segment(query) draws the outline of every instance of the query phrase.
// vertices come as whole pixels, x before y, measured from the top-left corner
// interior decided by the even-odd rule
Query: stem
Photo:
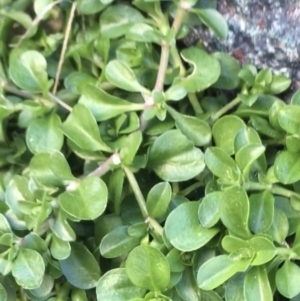
[[[188,96],[190,102],[196,115],[199,114],[203,113],[203,111],[198,101],[198,99],[195,93],[189,93]]]
[[[71,107],[67,104],[63,102],[63,101],[53,94],[49,93],[49,95],[50,99],[58,104],[62,107],[66,109],[66,110],[70,112],[72,111],[72,107]]]
[[[217,112],[212,115],[211,118],[212,122],[214,122],[219,118],[226,113],[231,109],[240,103],[241,101],[239,97],[237,97],[234,99],[222,108]]]
[[[92,172],[87,175],[87,177],[92,176],[100,177],[107,173],[110,169],[110,165],[112,164],[117,165],[121,163],[119,154],[117,153],[115,153],[112,155],[96,169]]]
[[[161,54],[159,68],[155,86],[154,89],[154,91],[163,91],[164,81],[167,69],[169,56],[169,46],[164,42],[162,42],[161,49]]]
[[[159,223],[154,219],[150,217],[147,209],[146,202],[138,184],[134,175],[131,171],[131,170],[124,166],[124,170],[131,187],[135,196],[139,206],[142,214],[145,220],[145,222],[149,223],[150,226],[153,230],[158,236],[161,236],[163,232],[163,229]]]
[[[178,32],[180,28],[183,18],[184,18],[185,10],[181,5],[181,3],[180,3],[175,16],[172,27],[173,27],[175,33],[175,37]]]
[[[54,86],[52,92],[54,94],[56,94],[59,81],[59,78],[64,60],[65,55],[69,38],[74,17],[77,4],[75,3],[77,2],[73,2],[72,5],[69,18],[67,24],[66,30],[61,53],[57,69]]]
[[[183,196],[187,196],[188,195],[196,189],[200,187],[202,187],[206,185],[202,182],[197,182],[193,184],[181,191],[180,192],[179,194]]]
[[[178,67],[180,70],[180,75],[183,76],[186,74],[186,69],[184,65],[183,64],[177,49],[176,45],[172,45],[170,48],[170,53],[174,63],[175,67]]]

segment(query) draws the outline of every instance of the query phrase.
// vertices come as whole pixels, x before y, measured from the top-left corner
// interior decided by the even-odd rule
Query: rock
[[[297,86],[300,81],[300,0],[218,0],[217,9],[225,18],[228,23],[229,29],[229,34],[227,39],[222,41],[216,37],[207,29],[202,26],[192,28],[190,33],[183,41],[188,45],[194,44],[200,41],[206,46],[209,51],[222,51],[232,54],[241,64],[250,63],[259,68],[270,67],[275,74],[282,73],[292,77]]]

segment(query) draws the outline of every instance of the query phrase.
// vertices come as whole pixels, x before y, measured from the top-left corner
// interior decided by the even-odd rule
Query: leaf
[[[168,262],[163,254],[157,249],[147,245],[143,245],[135,248],[128,256],[126,261],[125,266],[126,273],[131,281],[135,286],[147,289],[151,291],[158,291],[166,288],[169,283],[170,279],[170,268]]]
[[[6,301],[8,300],[7,297],[7,293],[5,289],[0,282],[0,300]]]
[[[274,164],[274,173],[276,177],[281,183],[285,184],[289,184],[294,183],[300,180],[300,159],[298,153],[294,153],[287,151],[282,151],[276,158]]]
[[[57,114],[52,114],[40,119],[34,119],[30,124],[26,132],[26,143],[30,151],[34,154],[45,152],[50,152],[55,150],[59,150],[62,148],[64,140],[63,134],[60,129],[61,124],[61,120]]]
[[[198,219],[198,215],[197,213],[199,204],[195,202],[188,202],[180,205],[169,214],[166,221],[164,230],[167,238],[174,247],[179,250],[186,252],[197,250],[203,246],[215,236],[219,232],[219,228],[215,228],[207,229],[202,227]]]
[[[275,208],[274,212],[274,216],[272,224],[267,233],[271,235],[274,241],[280,244],[281,244],[286,240],[284,239],[288,236],[289,228],[289,223],[288,219],[286,215],[282,210]]]
[[[244,293],[246,301],[255,301],[260,300],[267,301],[271,301],[273,300],[273,296],[267,274],[266,268],[263,266],[258,266],[256,267],[252,267],[250,271],[248,271],[245,277],[244,289]]]
[[[273,259],[274,256],[276,255],[277,251],[274,245],[268,238],[261,236],[255,236],[250,239],[250,246],[252,250],[256,253],[251,265],[263,265],[263,264],[268,262]]]
[[[77,4],[77,9],[79,13],[85,15],[89,15],[94,14],[104,9],[106,6],[105,4],[98,0],[76,0]]]
[[[135,24],[131,25],[127,33],[126,34],[126,38],[132,40],[140,42],[151,43],[155,43],[160,45],[163,38],[162,34],[157,30],[150,26],[145,23],[133,23]]]
[[[177,284],[176,286],[176,290],[181,297],[185,300],[193,301],[197,301],[202,300],[202,296],[201,291],[198,287],[194,274],[193,270],[190,266],[183,271],[182,276],[180,280]]]
[[[176,122],[176,126],[181,132],[183,134],[190,140],[194,143],[195,146],[203,146],[208,144],[211,140],[211,130],[208,124],[204,121],[193,116],[184,115],[177,112],[169,106],[167,106],[167,110],[174,119]]]
[[[11,78],[16,85],[25,90],[29,92],[36,93],[43,92],[48,90],[48,76],[46,71],[47,67],[47,63],[43,55],[38,52],[34,50],[28,50],[13,58],[9,66],[9,71]]]
[[[80,93],[85,85],[90,84],[96,84],[97,81],[96,78],[95,78],[90,75],[86,73],[76,71],[71,73],[65,78],[64,83],[66,89],[72,93],[76,94],[80,94]]]
[[[226,255],[218,255],[220,256],[213,257],[207,261],[202,265],[198,271],[197,276],[197,282],[200,288],[204,290],[211,290],[218,287],[238,272],[235,266],[235,262]]]
[[[144,17],[140,12],[134,8],[127,5],[119,4],[117,5],[112,5],[107,8],[101,15],[100,20],[100,29],[101,35],[113,39],[118,38],[126,34],[129,28],[135,23],[144,22]]]
[[[213,31],[218,37],[222,39],[226,39],[228,34],[228,27],[227,23],[225,19],[217,10],[213,9],[192,9],[191,11],[197,14],[202,23],[203,23]]]
[[[217,120],[214,124],[212,128],[212,133],[216,146],[220,148],[230,155],[234,154],[234,141],[236,136],[238,132],[244,128],[246,128],[246,126],[243,120],[236,116],[232,115],[228,115],[221,118]]]
[[[125,138],[126,144],[122,145],[120,152],[120,156],[121,162],[125,165],[130,165],[133,161],[140,146],[142,142],[143,137],[141,131],[136,131],[130,134]]]
[[[224,53],[220,52],[216,52],[212,54],[214,55],[213,56],[218,59],[221,68],[221,72],[220,76],[217,81],[213,86],[215,88],[220,89],[231,90],[237,88],[239,85],[239,81],[238,74],[240,70],[240,65],[231,55]]]
[[[171,200],[172,194],[172,190],[170,184],[166,182],[160,182],[152,187],[147,196],[147,198],[146,202],[149,215],[153,218],[160,218],[164,216],[167,212]]]
[[[297,105],[288,105],[290,106],[285,106],[280,109],[278,113],[278,120],[279,124],[283,130],[284,130],[288,133],[293,134],[299,134],[300,126],[300,107]]]
[[[162,180],[171,182],[184,181],[191,179],[202,172],[205,166],[203,154],[201,150],[194,147],[192,142],[189,140],[177,130],[171,130],[166,132],[157,138],[150,149],[148,164]]]
[[[166,256],[167,261],[168,260],[171,272],[178,272],[176,273],[182,272],[184,271],[186,267],[181,259],[181,252],[178,250],[173,248],[170,251]]]
[[[224,192],[220,208],[221,218],[222,222],[229,231],[233,234],[239,237],[244,238],[250,238],[251,234],[248,227],[249,209],[249,202],[247,194],[244,189],[238,186],[234,186],[229,188]]]
[[[198,213],[199,220],[202,226],[208,228],[213,227],[220,219],[220,204],[222,200],[223,194],[223,192],[218,191],[207,194],[201,201],[199,208]]]
[[[126,112],[143,110],[145,105],[138,103],[133,103],[126,101],[122,99],[108,94],[103,90],[95,87],[91,85],[88,85],[82,89],[82,94],[79,100],[79,102],[87,107],[93,115],[97,121],[102,121],[110,119]]]
[[[71,250],[70,243],[59,238],[53,233],[52,236],[51,244],[50,249],[51,254],[53,257],[54,258],[58,260],[62,260],[68,258],[70,254]]]
[[[296,296],[296,295],[300,293],[299,280],[300,274],[300,270],[299,266],[289,260],[286,260],[282,267],[277,270],[276,275],[276,284],[277,288],[281,295],[282,295],[287,298],[292,298]]]
[[[274,198],[270,191],[267,190],[263,192],[255,194],[251,194],[249,201],[250,201],[249,227],[253,233],[259,233],[266,232],[271,226],[273,221],[274,213]]]
[[[109,148],[101,139],[97,125],[96,121],[92,114],[88,108],[82,104],[76,104],[66,120],[62,125],[62,130],[67,137],[84,150],[97,151],[101,150],[102,151],[110,152]]]
[[[229,183],[238,183],[240,175],[240,172],[237,165],[233,159],[226,153],[221,149],[216,147],[210,147],[206,149],[205,156],[205,162],[209,170],[216,176],[224,180]]]
[[[227,283],[226,285],[225,292],[225,297],[226,301],[233,301],[240,300],[238,301],[243,301],[247,300],[245,299],[243,290],[245,274],[243,273],[237,273],[237,274],[230,278]]]
[[[69,283],[74,286],[81,289],[87,290],[95,287],[100,277],[100,269],[98,264],[95,258],[85,246],[81,244],[76,242],[70,243],[71,247],[71,252],[69,257],[65,259],[60,261],[60,266],[63,273]]]
[[[212,56],[206,53],[205,51],[195,47],[184,49],[181,53],[183,60],[193,66],[193,72],[188,76],[184,78],[178,77],[174,80],[174,86],[183,86],[187,92],[193,93],[205,90],[207,88],[215,83],[218,79],[221,73],[220,65],[218,60]]]
[[[25,248],[21,248],[18,255],[13,264],[12,270],[12,274],[14,277],[18,285],[19,285],[25,289],[34,289],[38,288],[41,284],[44,276],[45,271],[45,267],[43,259],[41,255],[37,252],[33,250]]]
[[[142,297],[146,294],[146,290],[138,287],[132,284],[127,275],[124,268],[119,268],[117,269],[113,269],[109,271],[102,276],[97,284],[96,291],[97,296],[97,300],[114,301],[126,301],[130,300],[134,298]]]
[[[63,210],[69,215],[75,218],[82,220],[92,220],[98,217],[103,213],[106,208],[108,195],[108,191],[105,183],[99,178],[91,176],[82,180],[76,190],[72,191],[67,191],[59,195],[59,203]]]
[[[127,64],[121,61],[117,60],[111,60],[107,65],[105,69],[105,75],[108,80],[109,81],[114,85],[126,91],[133,92],[138,92],[146,94],[151,94],[151,92],[142,86],[138,81],[134,73]]]
[[[129,226],[121,226],[116,228],[103,237],[100,244],[100,252],[103,257],[108,258],[114,258],[120,256],[129,252],[134,248],[140,244],[141,238],[142,237],[133,237],[128,234],[128,232]]]

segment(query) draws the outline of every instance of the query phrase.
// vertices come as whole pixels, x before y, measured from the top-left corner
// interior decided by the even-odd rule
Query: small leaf
[[[102,121],[110,119],[126,112],[143,110],[145,105],[137,103],[132,103],[106,93],[105,91],[99,88],[95,87],[91,85],[87,85],[87,86],[83,88],[81,98],[80,96],[79,102],[87,107],[93,115],[97,121]]]
[[[125,265],[126,273],[131,281],[135,286],[151,290],[152,291],[158,291],[166,288],[169,283],[170,279],[170,268],[168,262],[163,254],[157,249],[147,245],[143,245],[135,248],[128,256]]]
[[[299,153],[294,153],[287,151],[282,151],[276,158],[274,164],[274,173],[276,177],[281,183],[286,184],[291,184],[296,182],[300,180],[300,158],[298,154]]]
[[[110,152],[109,147],[105,145],[100,136],[96,121],[89,109],[82,104],[77,104],[72,111],[66,120],[62,125],[62,130],[67,137],[80,147],[85,150],[100,151],[98,150]]]
[[[195,146],[203,146],[208,144],[211,140],[211,130],[208,124],[204,121],[193,116],[184,115],[177,112],[169,106],[167,106],[167,110],[170,114],[175,120],[176,124],[176,126],[187,138],[193,142]]]
[[[185,78],[177,77],[174,82],[174,86],[183,86],[187,92],[195,93],[204,90],[215,83],[219,77],[221,72],[220,64],[218,60],[212,56],[206,53],[205,51],[195,47],[184,49],[181,53],[183,60],[193,66],[193,71],[190,75]],[[200,60],[196,58],[202,58]]]
[[[161,44],[163,37],[159,31],[150,26],[145,23],[134,23],[129,29],[127,33],[126,34],[126,38],[132,40],[140,42],[151,43]]]
[[[141,131],[136,131],[132,133],[125,138],[126,144],[121,147],[120,154],[120,158],[122,163],[126,165],[130,165],[133,161],[140,146],[142,142],[142,135]]]
[[[227,23],[225,19],[217,10],[213,9],[192,9],[191,11],[197,14],[200,20],[215,33],[218,37],[222,39],[226,39],[228,34],[228,27]]]
[[[52,115],[39,119],[34,119],[30,124],[26,132],[26,143],[28,147],[33,154],[44,152],[51,152],[55,150],[60,150],[62,147],[64,139],[63,134],[60,129],[61,121],[58,115],[52,113]]]
[[[198,219],[198,215],[197,213],[199,204],[194,202],[188,202],[180,205],[169,214],[166,221],[164,230],[167,238],[174,247],[179,250],[186,252],[193,251],[198,249],[203,246],[215,236],[220,230],[216,228],[205,229],[207,228],[202,227]]]
[[[261,236],[255,236],[250,239],[250,245],[251,249],[255,252],[255,256],[252,262],[251,261],[251,265],[255,266],[256,265],[263,265],[263,264],[268,262],[273,259],[273,258],[276,254],[276,249],[274,245],[268,238]]]
[[[205,167],[203,154],[201,150],[194,147],[192,142],[189,140],[177,130],[171,130],[166,132],[157,138],[150,149],[148,164],[162,180],[173,182],[182,181],[186,181],[194,177],[203,171],[204,167]]]
[[[91,176],[82,180],[76,190],[72,191],[67,191],[59,195],[59,203],[63,210],[69,215],[75,218],[83,220],[92,220],[98,217],[103,213],[105,209],[107,204],[108,192],[107,188],[104,182],[99,178]]]
[[[54,234],[52,234],[52,237],[50,249],[51,254],[53,257],[54,258],[58,260],[62,260],[68,258],[70,254],[71,250],[71,248],[69,242],[65,241],[64,241],[59,238]]]
[[[151,92],[145,88],[138,82],[134,73],[130,68],[128,65],[121,61],[117,60],[113,60],[108,63],[108,64],[105,69],[105,73],[106,77],[111,83],[120,88],[127,91],[132,92],[138,92],[147,94],[151,94]]]
[[[258,300],[271,301],[273,300],[273,296],[267,274],[267,269],[263,266],[259,266],[255,267],[252,267],[250,271],[248,271],[245,277],[244,289],[244,293],[246,301],[256,301]]]
[[[134,298],[142,297],[146,294],[146,290],[142,288],[138,287],[131,282],[126,273],[124,268],[120,268],[116,269],[113,269],[109,271],[102,276],[97,284],[96,292],[97,296],[97,300],[114,301],[126,301],[131,300]]]
[[[95,287],[100,277],[100,269],[98,264],[95,258],[85,246],[81,244],[76,242],[71,242],[71,252],[69,257],[65,259],[60,261],[60,266],[64,275],[70,284],[78,288],[83,289],[90,289]]]
[[[235,266],[235,262],[226,255],[221,255],[219,256],[213,257],[207,261],[202,265],[198,271],[197,276],[197,282],[200,288],[204,290],[211,290],[218,287],[238,272]]]
[[[282,210],[275,208],[274,212],[274,216],[272,224],[267,233],[271,235],[275,242],[282,244],[285,240],[288,235],[289,231],[289,223],[288,219],[286,215]]]
[[[272,194],[267,190],[263,192],[255,194],[251,194],[250,199],[250,208],[249,223],[249,227],[251,231],[255,233],[266,232],[271,226],[273,221],[274,213],[274,198]]]
[[[89,15],[94,14],[102,10],[107,6],[100,1],[98,0],[76,0],[77,4],[77,9],[79,13],[85,15]]]
[[[246,128],[246,126],[243,120],[236,116],[232,115],[228,115],[221,118],[217,120],[213,126],[212,131],[213,138],[215,142],[216,146],[220,148],[230,155],[234,154],[234,141],[236,136],[238,132],[244,128]]]
[[[144,17],[139,11],[132,7],[128,5],[119,4],[117,5],[112,5],[107,8],[101,15],[100,20],[100,31],[102,35],[111,39],[119,38],[123,35],[125,35],[132,24],[142,22],[144,21]]]
[[[233,234],[243,238],[250,238],[251,234],[248,227],[249,209],[249,202],[247,194],[243,188],[237,186],[233,186],[225,191],[224,192],[220,208],[221,215],[221,219],[223,223],[229,231]]]
[[[243,290],[245,274],[243,273],[237,273],[237,274],[230,278],[226,285],[225,293],[225,297],[226,301],[235,301],[239,300],[240,301],[246,301]]]
[[[129,227],[127,226],[121,226],[116,228],[110,232],[101,240],[100,247],[100,252],[103,257],[108,258],[114,258],[122,255],[129,252],[134,248],[140,244],[141,238],[142,237],[133,237],[128,234],[128,231]]]
[[[47,67],[47,63],[43,55],[38,52],[33,50],[22,52],[18,57],[14,57],[11,62],[9,68],[9,72],[12,79],[14,83],[22,89],[34,93],[45,92],[48,88],[48,76],[46,71]]]
[[[41,284],[44,276],[45,271],[45,267],[43,259],[41,255],[37,252],[33,250],[25,248],[22,248],[17,256],[16,260],[14,261],[12,269],[12,273],[17,283],[25,289],[34,289],[38,288]]]
[[[280,109],[278,113],[278,120],[279,124],[283,130],[284,130],[288,133],[293,134],[299,134],[300,126],[300,107],[296,105],[288,105],[290,106],[285,106]]]
[[[202,299],[202,296],[201,291],[198,286],[195,278],[193,269],[191,267],[187,267],[183,272],[180,280],[176,286],[176,290],[181,297],[185,300],[194,301],[198,301]]]
[[[299,266],[289,260],[286,260],[282,267],[277,270],[276,275],[276,284],[277,288],[281,295],[282,295],[287,298],[292,298],[296,296],[296,295],[300,293],[299,281],[300,275],[300,270]]]
[[[222,201],[223,193],[223,192],[218,191],[207,194],[204,198],[203,198],[200,204],[198,212],[199,220],[202,226],[208,228],[209,228],[215,225],[220,219],[220,202]]]
[[[168,209],[171,200],[172,192],[170,184],[166,182],[161,182],[152,187],[147,196],[147,201],[146,201],[149,214],[152,218],[156,218],[163,217],[166,213]]]

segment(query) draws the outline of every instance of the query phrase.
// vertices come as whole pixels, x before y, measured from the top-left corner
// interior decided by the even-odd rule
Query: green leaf
[[[170,251],[166,256],[167,261],[168,260],[170,268],[170,271],[173,272],[179,273],[184,271],[186,267],[185,266],[181,259],[181,252],[178,250],[173,248]]]
[[[192,9],[191,11],[197,14],[202,23],[203,23],[213,31],[215,35],[222,39],[226,39],[228,34],[228,27],[227,23],[225,19],[217,10],[213,9]]]
[[[71,250],[70,243],[59,238],[54,234],[52,234],[52,238],[51,243],[50,250],[52,257],[58,260],[62,260],[68,258],[70,254]]]
[[[270,94],[276,95],[274,94],[279,94],[287,90],[290,86],[292,82],[292,80],[286,76],[282,74],[278,74],[280,75],[273,75],[272,77],[272,81],[265,91]]]
[[[133,161],[140,146],[142,142],[142,138],[143,139],[141,131],[136,131],[132,133],[125,138],[126,144],[121,147],[120,154],[120,158],[122,163],[126,165],[130,165]]]
[[[195,146],[203,146],[208,144],[211,140],[211,130],[208,124],[204,121],[193,116],[184,115],[179,113],[173,109],[169,106],[167,106],[167,110],[174,119],[176,123],[176,127],[190,140],[194,143]]]
[[[246,238],[250,238],[251,234],[248,227],[249,209],[249,202],[247,194],[243,188],[237,186],[233,186],[228,189],[224,192],[220,208],[221,218],[222,222],[231,233],[239,237]]]
[[[255,266],[256,265],[263,265],[263,264],[268,262],[273,259],[273,258],[276,254],[276,249],[273,243],[267,238],[263,236],[255,236],[250,239],[250,245],[251,249],[255,252],[255,256],[252,262],[251,261],[251,265]]]
[[[96,84],[96,78],[95,78],[90,75],[86,73],[80,72],[72,72],[65,78],[64,83],[66,89],[72,93],[76,94],[80,94],[84,86],[88,84]]]
[[[274,164],[274,173],[276,177],[281,183],[285,184],[289,184],[294,183],[300,180],[300,158],[298,154],[299,153],[294,153],[287,151],[282,151],[276,158]]]
[[[147,289],[153,291],[158,291],[166,288],[169,283],[170,279],[170,268],[167,260],[161,252],[155,248],[145,245],[137,247],[128,255],[125,265],[126,273],[131,281],[135,286]]]
[[[142,288],[135,286],[129,279],[125,271],[125,268],[119,268],[117,269],[113,269],[109,271],[102,276],[97,284],[96,292],[97,296],[97,300],[114,301],[126,301],[130,300],[134,298],[142,297],[146,294],[146,290]]]
[[[0,282],[0,300],[5,301],[9,300],[7,298],[7,296],[8,298],[7,293],[5,289]]]
[[[221,89],[229,90],[236,89],[239,85],[239,81],[238,74],[240,70],[240,65],[231,55],[224,53],[220,52],[216,52],[212,54],[214,55],[213,56],[218,59],[219,62],[221,67],[221,72],[220,76],[217,81],[213,86],[214,88]]]
[[[267,233],[271,235],[275,242],[282,244],[285,240],[288,234],[289,230],[289,223],[288,219],[286,215],[282,210],[275,208],[274,212],[274,216],[272,224]]]
[[[219,148],[215,147],[210,147],[206,149],[205,156],[205,162],[209,170],[216,176],[220,178],[229,183],[238,183],[240,175],[240,172],[236,163],[235,162],[226,152]]]
[[[200,288],[204,290],[211,290],[218,287],[238,272],[235,266],[235,262],[226,255],[218,255],[220,256],[213,257],[207,261],[202,265],[198,271],[197,276],[197,282]]]
[[[222,202],[223,192],[218,191],[207,194],[201,201],[199,208],[198,213],[199,220],[202,226],[208,228],[213,227],[220,219],[220,203]]]
[[[267,269],[263,266],[259,266],[255,267],[252,267],[250,271],[248,271],[245,277],[244,289],[244,293],[246,301],[255,301],[260,300],[269,301],[273,301],[273,296],[267,274]]]
[[[255,194],[251,194],[249,201],[250,201],[249,227],[253,233],[259,233],[266,232],[271,226],[273,221],[274,215],[274,198],[270,191],[267,190],[263,192]]]
[[[268,137],[275,139],[279,139],[283,138],[283,134],[277,130],[273,129],[267,120],[263,118],[258,116],[252,115],[250,118],[251,124],[258,132]]]
[[[181,297],[185,300],[193,301],[197,301],[202,300],[201,291],[198,287],[194,274],[193,269],[189,267],[185,269],[185,270],[182,274],[182,276],[180,280],[176,286],[176,290]]]
[[[15,84],[26,91],[35,93],[44,92],[48,90],[48,76],[46,71],[47,67],[47,63],[43,55],[38,52],[33,50],[29,50],[22,53],[16,57],[14,57],[10,63],[9,67],[9,71],[11,78]]]
[[[110,119],[126,112],[143,110],[145,105],[138,103],[133,103],[126,101],[122,99],[108,94],[103,90],[95,87],[91,85],[87,85],[87,86],[83,88],[81,98],[80,96],[79,102],[87,107],[93,115],[97,121],[102,121]]]
[[[204,90],[215,83],[218,79],[221,73],[220,65],[218,60],[212,56],[206,53],[205,51],[195,47],[184,49],[181,53],[183,60],[193,66],[193,72],[188,76],[184,78],[178,77],[174,80],[174,86],[183,86],[187,92],[195,93]],[[200,60],[197,58],[201,58]]]
[[[26,143],[30,151],[34,154],[44,152],[50,152],[56,150],[60,150],[62,147],[64,139],[63,134],[60,129],[61,124],[61,120],[57,114],[52,114],[48,116],[40,119],[34,119],[30,124],[26,132]]]
[[[236,300],[242,301],[246,301],[243,290],[245,274],[243,273],[237,273],[237,274],[230,278],[226,285],[225,292],[225,297],[226,301],[238,301]]]
[[[184,181],[191,179],[202,172],[205,166],[203,154],[201,150],[194,147],[192,142],[189,140],[177,130],[171,130],[166,132],[157,138],[150,149],[148,164],[162,180],[171,182]]]
[[[98,217],[103,213],[105,209],[107,204],[108,192],[106,185],[101,179],[93,176],[91,176],[82,180],[76,190],[72,191],[67,191],[59,195],[59,203],[63,210],[69,215],[75,218],[83,220],[92,220]]]
[[[203,246],[215,236],[219,232],[219,228],[213,228],[207,229],[201,226],[199,221],[197,212],[199,204],[195,202],[188,202],[180,205],[169,214],[166,221],[164,230],[167,238],[174,247],[179,250],[186,252],[197,250]]]
[[[105,69],[105,74],[107,79],[114,85],[124,90],[131,92],[138,92],[146,94],[151,94],[151,92],[142,86],[138,81],[134,73],[127,64],[121,61],[117,60],[113,60],[108,63],[108,64]]]
[[[19,285],[25,289],[34,289],[38,288],[41,284],[44,276],[45,271],[45,267],[43,259],[41,255],[37,252],[33,250],[25,248],[22,248],[16,258],[13,264],[12,270],[12,274],[14,277],[18,285]]]
[[[117,5],[112,5],[107,8],[101,15],[100,20],[100,31],[102,35],[111,39],[118,38],[127,33],[129,28],[135,23],[144,22],[144,17],[139,11],[128,5],[119,4]]]
[[[101,240],[100,247],[100,252],[103,257],[108,258],[114,258],[122,255],[129,252],[134,248],[140,244],[141,238],[142,237],[133,237],[128,234],[128,232],[129,226],[121,226],[116,228],[110,232]]]
[[[300,293],[299,279],[300,277],[300,270],[299,266],[289,260],[286,260],[282,267],[277,270],[276,275],[276,284],[277,288],[281,295],[282,295],[287,298],[292,298],[296,296],[296,295]]]
[[[97,151],[101,150],[102,151],[110,152],[109,148],[101,139],[96,121],[92,114],[88,108],[82,104],[77,104],[73,109],[66,120],[62,125],[62,130],[67,137],[84,150]]]
[[[83,289],[90,289],[95,287],[100,277],[100,269],[98,263],[95,258],[85,246],[81,244],[76,242],[71,242],[71,252],[69,257],[65,259],[60,261],[60,266],[64,275],[70,284],[78,288]]]
[[[233,115],[228,115],[230,116],[225,116],[217,120],[213,126],[212,131],[213,138],[216,146],[221,148],[223,150],[228,154],[230,155],[234,154],[234,141],[236,136],[238,132],[244,128],[246,128],[246,126],[243,120],[238,117]]]
[[[140,42],[151,43],[155,43],[160,45],[163,38],[162,34],[157,30],[150,26],[145,23],[134,23],[129,29],[127,33],[126,32],[126,37],[127,39],[136,41]]]
[[[167,212],[171,200],[172,194],[172,190],[170,184],[166,182],[161,182],[152,187],[147,196],[147,200],[146,200],[148,212],[151,217],[154,218],[160,218],[164,216]]]
[[[278,120],[279,124],[283,130],[284,130],[288,133],[293,134],[299,134],[300,126],[300,107],[296,105],[288,105],[290,106],[285,106],[280,109],[278,113]]]
[[[94,14],[104,9],[106,6],[102,1],[96,0],[76,0],[77,4],[77,9],[79,13],[85,15],[89,15]]]

